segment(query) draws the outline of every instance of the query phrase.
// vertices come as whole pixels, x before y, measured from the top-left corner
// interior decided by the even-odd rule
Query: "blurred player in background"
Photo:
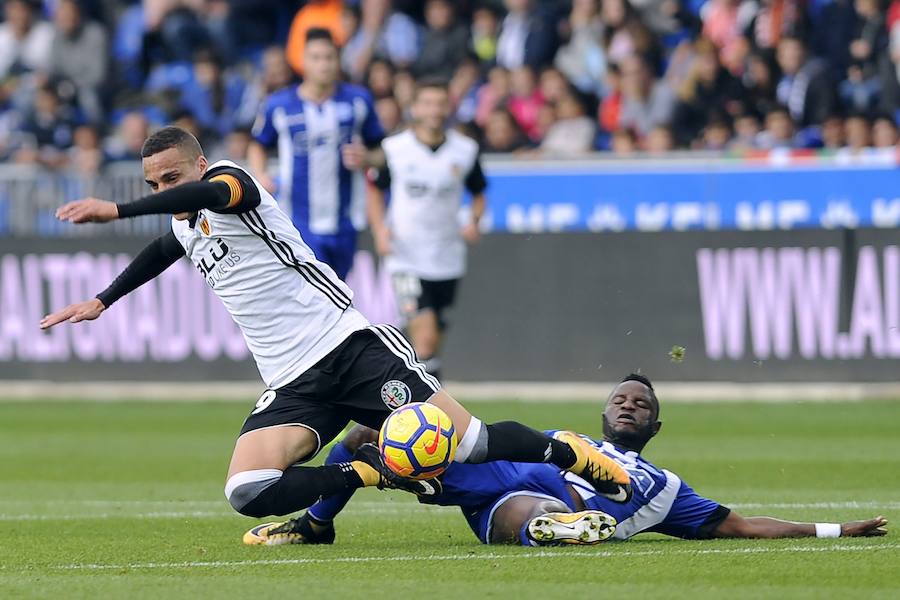
[[[385,258],[386,268],[390,271],[401,315],[405,319],[407,331],[419,358],[424,362],[428,372],[440,378],[439,348],[445,324],[442,313],[454,303],[458,284],[466,269],[466,243],[476,243],[479,238],[479,222],[485,210],[485,191],[487,184],[480,165],[477,142],[447,127],[451,106],[448,90],[443,84],[425,82],[417,87],[412,108],[413,124],[411,128],[388,138],[382,144],[387,164],[381,169],[367,200],[369,219],[378,253]],[[472,194],[471,214],[462,227],[458,219],[465,191]],[[386,209],[386,191],[390,191],[390,202]]]
[[[378,146],[385,136],[374,109],[371,94],[363,88],[339,81],[339,50],[327,29],[313,28],[307,32],[303,51],[304,79],[299,86],[286,88],[273,94],[266,100],[253,128],[254,141],[248,152],[248,162],[252,172],[269,192],[276,188],[267,173],[268,149],[277,146],[279,170],[279,190],[280,203],[318,259],[332,267],[342,280],[351,268],[356,247],[357,231],[365,226],[365,181],[362,171],[369,166],[381,166],[383,158]]]
[[[523,545],[568,544],[592,544],[611,538],[623,540],[643,532],[655,532],[686,539],[735,538],[850,537],[885,535],[887,522],[883,517],[843,523],[798,523],[766,517],[744,517],[722,505],[699,495],[676,474],[654,465],[641,456],[644,447],[660,431],[659,402],[651,382],[645,376],[631,374],[613,389],[606,402],[602,416],[604,438],[598,441],[582,436],[585,441],[621,465],[630,475],[634,492],[629,502],[619,503],[599,495],[578,476],[556,470],[552,466],[504,462],[479,465],[453,465],[441,476],[442,494],[421,501],[425,503],[460,507],[472,530],[483,543],[518,543]],[[333,543],[335,536],[333,520],[348,499],[345,495],[321,500],[297,521],[296,531],[304,532],[291,543]],[[357,445],[369,441],[362,430],[354,430],[338,447],[343,447],[349,455]]]

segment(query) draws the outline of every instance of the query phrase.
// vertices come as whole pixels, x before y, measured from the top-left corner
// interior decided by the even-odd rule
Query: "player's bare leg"
[[[428,309],[419,312],[408,320],[407,331],[418,358],[425,364],[427,371],[440,379],[439,368],[435,360],[440,348],[442,337],[438,320],[435,311]]]

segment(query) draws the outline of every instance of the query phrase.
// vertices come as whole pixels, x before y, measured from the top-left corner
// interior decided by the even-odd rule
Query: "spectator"
[[[410,72],[406,70],[395,71],[394,78],[393,95],[402,109],[405,119],[408,115],[414,98],[416,87],[416,83]]]
[[[881,83],[879,78],[874,74],[866,76],[867,70],[863,62],[853,61],[847,70],[846,78],[841,82],[838,89],[840,99],[844,106],[851,112],[869,113],[876,108],[881,90]]]
[[[583,99],[574,92],[569,91],[556,102],[556,120],[549,126],[539,149],[546,154],[563,157],[569,157],[587,154],[593,147],[595,135],[595,126],[593,120],[587,116],[587,108]]]
[[[561,47],[557,53],[554,64],[581,92],[603,95],[603,87],[607,66],[606,54],[603,45],[603,22],[600,16],[598,0],[574,0],[569,18],[570,33],[568,43]]]
[[[878,0],[855,0],[854,5],[858,17],[854,33],[854,37],[849,46],[850,59],[860,66],[866,79],[873,78],[876,74],[878,58],[882,55],[888,45],[888,39],[884,16],[881,11]]]
[[[605,80],[606,94],[602,100],[598,109],[598,121],[601,128],[607,132],[611,132],[619,130],[622,99],[621,84],[621,74],[619,68],[616,64],[610,64]]]
[[[634,133],[628,129],[618,129],[612,134],[610,147],[612,152],[617,156],[622,157],[632,155],[637,149],[637,143]]]
[[[243,164],[247,155],[250,144],[252,141],[252,133],[250,128],[246,127],[238,127],[227,134],[223,147],[224,151],[224,158],[239,164]]]
[[[49,70],[51,58],[51,46],[54,35],[53,26],[38,19],[38,3],[30,0],[7,0],[4,5],[4,22],[0,23],[0,82],[25,72],[45,72]]]
[[[145,42],[152,47],[147,49],[151,53],[153,46],[160,47],[165,61],[190,62],[195,52],[201,48],[209,46],[211,41],[209,32],[204,26],[199,15],[205,14],[206,0],[143,0],[144,18],[147,35]]]
[[[898,139],[898,128],[896,123],[889,117],[881,115],[875,119],[872,129],[872,138],[874,147],[879,148],[893,148],[897,145]]]
[[[790,112],[786,107],[780,106],[776,106],[767,113],[765,119],[765,128],[757,137],[757,143],[760,148],[768,150],[785,148],[792,149],[795,145],[794,134],[795,136],[794,123],[791,118]]]
[[[708,151],[723,151],[727,149],[732,139],[732,131],[727,118],[723,115],[710,117],[702,132],[701,138],[696,146],[697,148]]]
[[[769,53],[757,51],[750,54],[747,58],[747,67],[742,76],[744,91],[744,103],[760,111],[766,112],[776,104],[776,88],[780,78],[777,65]]]
[[[730,150],[739,151],[748,151],[759,147],[759,137],[761,133],[761,127],[759,118],[755,113],[748,111],[737,115],[734,121],[734,136],[728,146]]]
[[[195,57],[192,85],[181,90],[181,105],[195,117],[200,127],[205,131],[214,132],[219,139],[223,139],[236,125],[236,116],[240,107],[245,85],[239,77],[225,74],[221,60],[211,50],[200,50]]]
[[[678,144],[688,146],[707,125],[711,107],[719,108],[729,114],[737,114],[740,99],[745,93],[739,82],[727,71],[721,68],[715,46],[708,40],[701,38],[695,45],[695,55],[689,72],[678,94],[679,99],[673,114],[673,126]]]
[[[637,53],[643,54],[651,59],[655,65],[658,57],[658,49],[651,33],[641,22],[636,12],[627,0],[603,0],[601,8],[601,16],[604,26],[603,36],[606,46],[606,55],[609,63],[621,64],[625,59]]]
[[[271,93],[288,86],[293,82],[294,73],[288,62],[284,51],[279,46],[269,46],[263,53],[261,59],[261,69],[255,72],[254,75],[246,85],[234,118],[236,123],[242,127],[251,125],[255,119],[260,105]]]
[[[489,71],[487,83],[478,90],[477,97],[478,95],[475,121],[479,126],[484,126],[487,121],[490,114],[498,107],[505,107],[511,92],[511,84],[509,71],[500,66],[496,66]]]
[[[20,162],[38,162],[55,169],[65,163],[65,155],[61,152],[71,147],[73,141],[74,123],[70,108],[62,103],[56,90],[52,85],[46,84],[37,90],[32,114],[24,121],[23,130],[27,138],[26,144],[16,159]]]
[[[622,64],[622,80],[623,98],[620,117],[620,127],[631,129],[641,138],[645,136],[654,126],[670,124],[675,104],[675,97],[668,85],[662,80],[655,80],[646,60],[639,55],[635,55],[624,60]]]
[[[837,114],[831,114],[825,118],[820,129],[820,137],[823,149],[831,151],[837,151],[845,145],[844,126],[843,116]]]
[[[497,51],[497,41],[499,29],[499,21],[497,13],[490,5],[477,7],[473,14],[470,45],[478,59],[482,64],[491,64],[495,62]]]
[[[558,43],[555,19],[549,12],[542,9],[535,0],[503,0],[508,13],[503,21],[497,43],[497,63],[510,70],[527,65],[535,70],[552,62]]]
[[[411,67],[412,73],[417,77],[427,76],[442,81],[448,82],[466,55],[469,34],[466,28],[457,22],[454,8],[450,0],[427,0],[425,7],[425,20],[427,27],[424,33],[422,50]]]
[[[81,125],[75,129],[73,137],[73,147],[69,150],[67,161],[69,168],[83,175],[91,176],[97,174],[101,169],[104,163],[104,155],[101,147],[99,131],[92,125]]]
[[[675,147],[675,139],[672,128],[664,125],[659,125],[654,127],[647,135],[642,146],[643,151],[652,154],[664,154],[672,151]]]
[[[853,0],[832,0],[823,7],[813,30],[813,50],[824,59],[829,68],[831,77],[835,80],[839,80],[845,77],[847,69],[850,64],[850,46],[857,33],[857,15],[853,5]]]
[[[362,3],[360,28],[346,44],[344,51],[348,56],[343,66],[352,80],[359,81],[366,72],[372,59],[378,57],[387,59],[397,67],[408,68],[416,58],[420,49],[418,25],[407,15],[393,10],[391,0],[367,0]]]
[[[571,92],[570,88],[571,84],[566,78],[558,69],[551,67],[547,67],[540,73],[539,82],[539,91],[544,101],[552,103],[555,103]]]
[[[513,70],[511,74],[511,94],[507,105],[519,125],[529,138],[536,141],[540,139],[539,132],[537,128],[538,112],[544,100],[537,86],[534,71],[526,65]]]
[[[149,135],[149,122],[143,113],[139,111],[133,111],[125,114],[121,120],[114,136],[107,140],[105,151],[111,161],[139,161],[141,157],[141,149],[144,141]]]
[[[783,75],[776,88],[776,97],[779,102],[787,107],[793,120],[803,126],[820,123],[826,115],[832,112],[835,105],[834,91],[823,62],[815,58],[808,58],[803,42],[795,37],[785,37],[778,43],[777,59]]]
[[[871,145],[871,130],[869,122],[865,116],[859,114],[855,114],[850,116],[846,119],[844,124],[846,145],[843,150],[843,155],[856,155],[861,153]]]
[[[375,111],[381,124],[387,135],[392,135],[400,131],[403,127],[403,114],[399,104],[392,96],[387,96],[379,99],[375,102]]]
[[[345,27],[344,14],[344,8],[342,0],[310,0],[297,12],[292,21],[285,50],[287,61],[295,72],[302,75],[302,60],[307,32],[313,28],[327,29],[338,46],[342,46],[346,42],[348,33]]]
[[[722,62],[728,64],[734,63],[738,57],[743,55],[746,47],[743,34],[752,21],[758,8],[757,3],[753,0],[711,0],[703,6],[702,14],[702,35],[712,41],[720,51]]]
[[[527,146],[527,138],[521,130],[510,112],[504,108],[495,108],[487,117],[484,129],[484,141],[482,149],[486,152],[508,153],[517,151]]]
[[[805,10],[805,0],[760,0],[760,7],[754,18],[747,29],[746,33],[754,49],[771,50],[778,48],[783,38],[790,37],[800,40],[804,39],[807,32],[807,20]]]
[[[79,5],[75,0],[59,0],[55,16],[55,31],[51,47],[51,65],[50,74],[55,77],[69,80],[75,85],[79,107],[87,119],[93,122],[100,122],[102,118],[102,107],[100,91],[107,73],[107,39],[105,31],[99,24],[92,22],[84,22]]]
[[[375,99],[387,97],[393,95],[394,77],[394,71],[393,67],[388,61],[381,59],[376,59],[370,65],[366,79],[367,87]]]
[[[480,74],[478,62],[473,56],[460,64],[449,83],[448,88],[451,102],[455,110],[455,121],[462,123],[473,123],[476,117],[478,98],[478,90],[480,82]]]

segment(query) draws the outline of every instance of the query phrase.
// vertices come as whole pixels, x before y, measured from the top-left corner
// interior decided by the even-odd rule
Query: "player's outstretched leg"
[[[507,421],[486,425],[472,415],[445,391],[441,389],[427,400],[443,410],[450,416],[459,437],[455,460],[459,462],[478,463],[502,460],[515,462],[550,463],[580,476],[594,486],[597,492],[619,502],[627,502],[631,496],[630,476],[620,465],[589,444],[579,436],[570,432],[562,432],[552,437],[517,422]]]
[[[427,481],[421,482],[401,479],[386,468],[377,450],[371,447],[359,450],[349,461],[318,467],[295,467],[296,463],[314,454],[319,441],[311,430],[304,427],[285,425],[247,432],[238,439],[233,456],[225,489],[225,495],[235,510],[244,515],[258,518],[273,515],[285,515],[310,506],[319,498],[368,486],[395,488],[425,495],[436,493],[435,484]]]

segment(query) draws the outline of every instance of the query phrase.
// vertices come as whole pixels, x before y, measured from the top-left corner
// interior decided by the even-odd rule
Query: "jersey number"
[[[261,412],[271,405],[275,399],[277,395],[275,391],[271,390],[267,390],[261,395],[256,404],[254,409],[251,414],[257,414]]]

